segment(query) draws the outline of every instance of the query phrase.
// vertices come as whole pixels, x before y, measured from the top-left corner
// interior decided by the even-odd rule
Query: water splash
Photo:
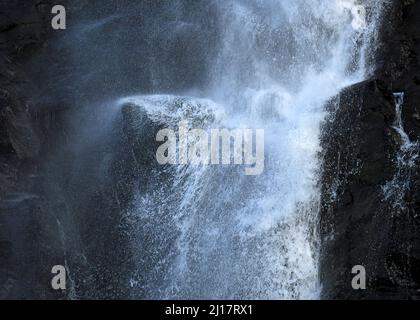
[[[376,26],[376,19],[380,6],[378,1],[370,1],[372,14],[368,26],[360,31],[353,28],[351,11],[337,6],[344,1],[312,0],[285,1],[281,0],[231,0],[217,2],[222,26],[219,53],[212,66],[210,74],[210,84],[203,94],[208,99],[202,104],[195,99],[186,98],[188,110],[206,109],[211,105],[222,106],[224,116],[213,120],[211,126],[228,127],[264,128],[266,133],[266,171],[260,177],[248,177],[234,167],[176,167],[154,168],[149,173],[152,183],[138,194],[136,209],[130,213],[134,237],[133,251],[138,264],[138,269],[131,282],[138,294],[148,298],[203,299],[317,299],[321,289],[318,280],[318,235],[317,224],[320,193],[317,184],[320,163],[317,157],[320,147],[320,125],[325,116],[324,104],[344,87],[364,79],[368,72],[365,60]],[[178,103],[175,98],[138,97],[131,101],[154,122],[168,122],[166,111]],[[194,117],[201,117],[202,112],[186,112]]]

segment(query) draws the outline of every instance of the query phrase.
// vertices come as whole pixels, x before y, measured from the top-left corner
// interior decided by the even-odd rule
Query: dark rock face
[[[390,297],[396,298],[405,296],[407,288],[400,288],[392,283],[388,258],[392,255],[392,247],[398,243],[399,239],[393,239],[395,221],[384,199],[383,186],[392,178],[394,170],[393,160],[398,146],[397,134],[392,127],[395,115],[395,108],[392,94],[381,81],[368,81],[345,89],[332,103],[337,109],[325,125],[323,136],[324,153],[323,192],[323,206],[321,214],[322,253],[322,279],[325,298],[349,299]],[[364,266],[368,274],[368,287],[372,290],[360,291],[352,290],[351,281],[353,276],[351,272],[352,268],[358,265]]]
[[[420,13],[420,1],[416,0],[409,0],[405,1],[394,1],[392,6],[388,10],[381,32],[381,38],[382,46],[378,49],[377,60],[378,66],[375,77],[382,79],[388,83],[394,92],[400,91],[405,92],[406,96],[403,112],[404,123],[406,131],[409,134],[412,141],[418,140],[420,136],[420,53],[420,33],[419,29]]]
[[[15,298],[48,297],[48,288],[42,285],[45,280],[47,284],[49,276],[41,266],[41,261],[45,259],[45,265],[51,263],[45,255],[45,247],[39,245],[48,238],[42,225],[43,208],[45,204],[39,188],[41,177],[40,158],[42,147],[42,134],[32,114],[33,106],[29,101],[37,86],[25,72],[25,65],[29,58],[41,50],[49,37],[49,33],[45,19],[48,1],[1,1],[0,6],[0,193],[0,299]]]
[[[420,19],[420,1],[394,1],[387,11],[381,33],[381,43],[376,56],[377,70],[372,80],[345,89],[332,103],[333,113],[324,126],[323,138],[324,154],[324,168],[322,176],[322,189],[321,232],[322,242],[321,277],[323,285],[323,297],[327,299],[420,299],[420,294],[420,201],[420,164],[417,157],[413,157],[407,174],[398,162],[403,142],[393,126],[396,118],[394,92],[404,92],[404,103],[402,109],[402,124],[412,143],[420,139],[419,113],[420,99],[420,83],[418,77],[420,73],[420,32],[418,26]],[[394,206],[385,195],[385,186],[401,171],[405,175],[400,182],[403,186],[394,190],[403,201],[404,206]],[[353,290],[351,283],[354,276],[351,272],[355,265],[365,266],[367,274],[367,290]]]
[[[128,272],[121,266],[130,266],[128,247],[124,236],[122,214],[131,201],[131,193],[127,191],[138,177],[133,174],[131,147],[122,129],[123,125],[121,116],[111,123],[104,119],[98,124],[100,110],[92,111],[89,115],[78,113],[71,100],[62,95],[55,96],[55,77],[51,77],[47,69],[57,72],[60,62],[55,58],[52,46],[55,35],[50,24],[52,4],[48,1],[1,1],[0,7],[0,299],[128,298],[128,293],[120,288],[128,288]],[[54,265],[65,265],[68,272],[68,289],[65,293],[51,289],[51,270]],[[74,118],[87,124],[95,134],[88,132],[90,140],[80,142],[79,129],[69,120]],[[106,129],[100,127],[105,123]]]

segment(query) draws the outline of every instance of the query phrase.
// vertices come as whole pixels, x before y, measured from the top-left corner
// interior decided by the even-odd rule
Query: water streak
[[[385,200],[391,203],[393,209],[397,212],[397,211],[406,209],[405,196],[410,189],[410,185],[412,181],[411,177],[415,169],[420,153],[420,146],[418,141],[412,142],[409,137],[404,128],[402,117],[404,102],[404,92],[399,92],[394,94],[396,110],[396,118],[393,126],[400,138],[400,148],[397,154],[395,164],[396,171],[392,180],[388,182],[383,188],[383,191],[385,196]]]

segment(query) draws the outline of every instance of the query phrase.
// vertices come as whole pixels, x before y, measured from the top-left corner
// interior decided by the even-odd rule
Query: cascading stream
[[[139,112],[161,127],[173,127],[181,119],[205,128],[260,128],[265,130],[265,172],[259,176],[245,176],[242,168],[234,166],[188,166],[154,167],[149,173],[149,184],[137,194],[136,209],[129,213],[130,227],[133,236],[133,254],[138,267],[132,278],[133,295],[149,298],[204,299],[319,299],[317,218],[319,204],[318,175],[320,164],[318,159],[320,126],[325,116],[325,103],[344,87],[364,79],[369,71],[365,64],[370,45],[374,39],[377,21],[380,11],[380,1],[363,1],[369,12],[366,27],[358,29],[353,23],[356,1],[332,0],[230,0],[217,2],[221,33],[217,55],[209,70],[209,84],[202,94],[206,100],[164,95],[128,97],[119,101],[137,106]],[[178,106],[179,112],[173,113],[171,107]],[[208,114],[214,115],[209,122]]]

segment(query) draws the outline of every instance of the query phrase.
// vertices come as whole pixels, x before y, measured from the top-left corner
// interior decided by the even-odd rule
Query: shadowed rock
[[[321,276],[323,287],[323,297],[330,299],[392,299],[419,298],[418,263],[420,257],[413,248],[419,245],[418,236],[420,229],[409,211],[396,212],[385,199],[383,188],[392,178],[397,169],[395,160],[401,141],[393,126],[395,115],[395,105],[392,93],[383,82],[373,80],[357,84],[344,90],[331,104],[334,111],[324,126],[322,141],[324,148],[324,164],[322,178],[322,191],[321,228],[322,243]],[[357,265],[365,266],[367,274],[367,290],[353,290],[351,283],[353,277],[352,268]]]

